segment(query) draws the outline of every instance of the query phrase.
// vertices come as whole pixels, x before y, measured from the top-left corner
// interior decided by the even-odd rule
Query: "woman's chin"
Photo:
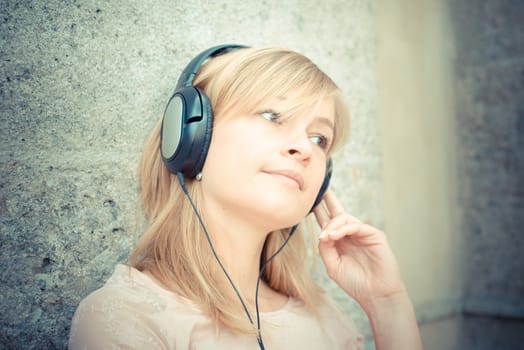
[[[258,218],[264,218],[262,221],[271,228],[270,231],[273,231],[281,229],[288,228],[299,223],[306,217],[309,212],[307,209],[289,206],[272,206],[264,208],[266,209],[259,208]]]

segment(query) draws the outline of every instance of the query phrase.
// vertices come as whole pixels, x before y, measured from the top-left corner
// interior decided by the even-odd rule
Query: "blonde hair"
[[[164,286],[178,295],[194,302],[211,317],[217,327],[223,325],[234,331],[253,333],[254,329],[247,319],[238,300],[232,300],[231,286],[221,283],[223,277],[192,207],[182,191],[176,175],[169,172],[164,164],[159,150],[161,121],[159,121],[146,141],[139,171],[142,204],[149,225],[130,257],[130,264],[140,270],[152,273]],[[276,96],[283,96],[293,90],[297,113],[306,105],[314,104],[326,97],[332,97],[335,102],[335,135],[330,152],[344,142],[348,135],[349,118],[346,106],[337,87],[332,80],[307,58],[300,54],[286,49],[272,48],[250,48],[233,51],[208,60],[201,68],[193,83],[206,93],[212,105],[215,122],[240,111],[253,111],[265,101]],[[273,290],[298,299],[314,311],[315,306],[322,297],[322,291],[313,281],[307,265],[308,248],[299,228],[288,244],[266,267],[263,278]],[[268,259],[283,243],[288,236],[290,228],[269,233],[260,259]],[[199,188],[192,179],[187,179],[187,188],[198,209],[202,198]]]

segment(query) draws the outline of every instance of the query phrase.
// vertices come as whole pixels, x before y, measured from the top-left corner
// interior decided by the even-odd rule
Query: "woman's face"
[[[221,119],[219,115],[214,126],[210,147],[203,170],[202,187],[206,209],[220,213],[244,217],[254,224],[266,225],[269,231],[291,226],[299,221],[309,212],[322,184],[326,169],[327,153],[333,140],[335,111],[334,100],[330,98],[312,103],[310,108],[302,108],[306,113],[291,116],[288,112],[293,105],[293,94],[268,100],[260,109],[253,113],[237,114]]]

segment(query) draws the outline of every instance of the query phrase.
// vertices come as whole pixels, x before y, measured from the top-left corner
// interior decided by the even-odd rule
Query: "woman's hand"
[[[328,275],[348,294],[363,306],[378,300],[405,294],[405,289],[396,260],[388,244],[385,234],[376,228],[364,223],[347,213],[332,191],[328,190],[324,196],[325,208],[321,204],[315,208],[314,213],[322,230],[319,240],[319,251],[327,270]]]
[[[385,235],[382,231],[362,222],[345,212],[342,206],[332,191],[328,190],[324,196],[325,208],[321,204],[315,208],[314,213],[322,229],[321,235],[319,239],[319,250],[329,276],[349,295],[361,305],[368,316],[373,331],[376,348],[382,350],[419,350],[423,349],[414,310],[401,277],[397,262],[389,246]]]

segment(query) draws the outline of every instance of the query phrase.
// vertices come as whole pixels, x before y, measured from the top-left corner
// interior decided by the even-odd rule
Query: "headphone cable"
[[[262,264],[260,269],[256,287],[255,300],[256,311],[258,339],[259,339],[259,344],[262,350],[266,349],[265,348],[262,340],[261,331],[261,327],[259,307],[258,301],[259,287],[263,274],[267,265],[276,255],[280,253],[289,241],[292,236],[297,228],[299,224],[295,224],[290,230],[288,236],[284,242],[277,251],[266,260]]]
[[[239,292],[226,270],[224,266],[219,258],[217,253],[213,246],[212,241],[209,234],[197,209],[191,197],[188,192],[183,174],[178,171],[177,175],[182,188],[192,207],[197,217],[197,218],[203,229],[207,240],[214,256],[229,282],[240,301],[245,312],[250,322],[254,324],[250,314]]]
[[[253,326],[254,323],[252,318],[244,301],[235,285],[221,261],[215,249],[209,234],[203,221],[190,195],[189,195],[184,176],[181,172],[177,172],[177,176],[182,189],[189,202],[192,207],[197,218],[204,231],[207,240],[214,256],[219,265],[233,289],[238,298],[249,321]],[[281,252],[284,247],[289,241],[299,224],[295,224],[290,230],[288,237],[276,252],[263,262],[259,271],[256,288],[255,298],[257,329],[257,340],[261,350],[266,350],[261,335],[261,327],[259,307],[258,302],[259,286],[266,266],[277,254]]]

